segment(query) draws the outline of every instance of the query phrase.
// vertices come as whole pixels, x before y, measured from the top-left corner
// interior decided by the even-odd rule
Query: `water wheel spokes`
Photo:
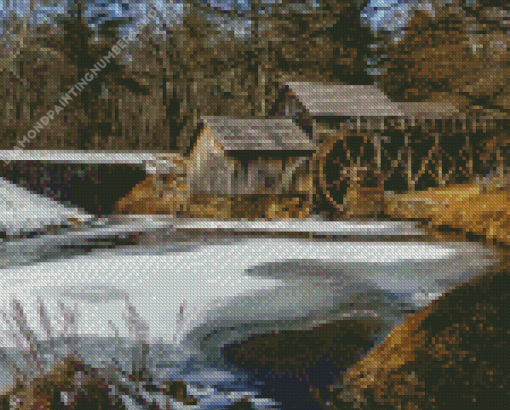
[[[413,183],[416,185],[420,177],[424,175],[428,170],[430,161],[432,160],[434,156],[438,151],[438,147],[434,146],[431,150],[430,148],[428,155],[423,162],[421,168],[413,179]]]
[[[443,179],[446,186],[446,183],[450,182],[450,180],[454,180],[455,176],[454,174],[456,165],[457,164],[455,156],[451,156],[444,154],[449,158],[447,159],[451,162],[451,166],[450,168],[446,174],[443,174]]]
[[[344,139],[336,144],[333,144],[330,150],[326,153],[321,161],[321,184],[325,195],[328,200],[338,211],[342,212],[344,205],[344,199],[351,177],[351,173],[350,169],[355,158],[347,147],[347,141]]]
[[[346,203],[345,203],[348,190],[360,186],[366,185],[366,178],[372,174],[377,175],[376,165],[374,159],[373,151],[366,135],[350,135],[339,136],[332,141],[326,142],[319,151],[317,159],[319,182],[319,188],[329,203],[339,212],[344,212]]]

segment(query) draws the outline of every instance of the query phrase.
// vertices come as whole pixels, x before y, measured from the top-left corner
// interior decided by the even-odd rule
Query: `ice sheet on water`
[[[87,321],[79,320],[79,335],[100,334],[107,336],[113,334],[107,322],[114,322],[121,337],[129,334],[121,314],[127,295],[149,326],[151,336],[173,340],[173,336],[200,340],[214,329],[228,329],[230,336],[238,337],[239,327],[248,324],[255,326],[274,328],[276,322],[287,323],[308,318],[310,311],[330,312],[340,309],[342,314],[353,303],[358,310],[375,309],[383,302],[386,309],[378,313],[391,319],[405,308],[402,303],[410,303],[413,293],[442,293],[458,283],[468,279],[492,263],[490,259],[484,260],[484,250],[472,244],[455,245],[383,242],[372,243],[299,241],[295,240],[259,238],[237,242],[211,245],[204,243],[196,249],[143,254],[109,251],[28,266],[19,266],[1,271],[0,282],[3,287],[3,302],[8,303],[15,297],[26,307],[27,317],[37,334],[44,334],[39,327],[34,301],[37,296],[43,298],[52,317],[59,317],[57,301],[62,300],[77,309]],[[184,299],[192,305],[185,326],[176,325],[176,316]],[[387,295],[408,295],[401,301],[388,302]]]
[[[197,248],[144,254],[146,250],[139,254],[131,250],[120,253],[115,251],[2,270],[0,277],[4,302],[9,303],[13,296],[23,304],[28,322],[37,335],[45,335],[39,325],[35,302],[37,296],[43,297],[50,317],[58,318],[58,300],[62,299],[71,307],[77,304],[84,320],[78,320],[77,334],[84,334],[80,353],[85,360],[95,364],[100,350],[105,354],[104,360],[116,359],[120,367],[129,369],[132,362],[132,353],[121,354],[122,346],[114,347],[94,342],[91,333],[109,335],[114,333],[108,326],[109,320],[116,324],[120,334],[129,334],[120,317],[124,306],[123,297],[127,292],[140,314],[150,325],[151,335],[170,341],[174,334],[183,335],[186,340],[204,341],[203,348],[210,346],[216,350],[228,340],[254,333],[261,333],[290,324],[294,327],[305,322],[321,322],[341,318],[377,315],[391,322],[425,293],[436,293],[469,278],[489,264],[493,255],[474,244],[440,244],[384,242],[321,242],[287,239],[260,238],[212,245],[204,240]],[[221,386],[233,390],[232,377],[211,368],[213,363],[219,364],[212,355],[205,360],[191,359],[190,355],[163,348],[149,360],[160,378],[182,378],[193,384],[193,379],[205,385],[214,386],[215,395],[204,392],[203,409],[217,408],[229,402],[228,395],[222,393]],[[174,323],[182,300],[187,300],[190,306],[188,326],[180,328]],[[208,300],[220,302],[219,306],[209,305]],[[212,338],[204,340],[204,336],[214,334]],[[72,349],[73,343],[67,343],[66,348]]]
[[[72,208],[40,195],[32,193],[27,190],[0,177],[0,233],[4,232],[6,236],[19,235],[31,233],[49,226],[66,226],[71,225],[70,218],[74,218],[78,221],[86,222],[94,219],[94,216],[85,213],[76,208]]]

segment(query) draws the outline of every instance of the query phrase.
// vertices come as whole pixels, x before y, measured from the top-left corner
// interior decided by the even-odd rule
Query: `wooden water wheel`
[[[322,144],[315,157],[315,173],[317,180],[317,195],[325,197],[326,201],[338,212],[344,213],[357,205],[351,202],[356,198],[360,199],[360,193],[378,189],[379,173],[377,166],[377,157],[374,145],[367,135],[361,134],[344,134],[335,136]]]
[[[489,138],[482,134],[473,133],[462,136],[449,136],[421,133],[409,134],[387,131],[387,136],[377,138],[358,133],[337,134],[327,138],[320,146],[313,160],[314,172],[315,198],[318,204],[325,204],[343,216],[374,216],[383,208],[378,206],[384,202],[384,188],[391,191],[424,190],[432,188],[472,182],[476,176],[482,176],[491,171],[501,179],[505,168],[510,162],[510,144],[506,138],[496,136]]]

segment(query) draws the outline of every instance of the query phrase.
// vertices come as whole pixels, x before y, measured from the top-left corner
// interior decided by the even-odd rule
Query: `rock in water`
[[[510,277],[508,273],[510,265],[507,259],[502,265],[443,295],[427,308],[405,319],[402,324],[394,328],[390,335],[366,357],[345,374],[336,387],[330,388],[332,395],[331,409],[400,409],[404,410],[429,409],[481,409],[506,409],[510,400],[510,323],[508,309],[510,305]]]
[[[237,401],[233,404],[226,409],[228,410],[255,410],[255,408],[249,400],[247,395],[241,399],[242,400]]]
[[[198,402],[198,400],[192,396],[188,396],[186,384],[182,381],[167,381],[163,383],[163,388],[162,390],[165,395],[172,397],[172,398],[181,402],[185,405],[196,405]]]

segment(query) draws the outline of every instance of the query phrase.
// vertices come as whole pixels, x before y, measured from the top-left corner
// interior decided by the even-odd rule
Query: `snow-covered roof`
[[[153,160],[160,153],[148,152],[130,152],[108,151],[90,151],[68,150],[22,150],[18,151],[10,150],[0,150],[0,160],[21,161],[39,161],[63,163],[107,164],[138,164],[142,165],[145,161]]]

